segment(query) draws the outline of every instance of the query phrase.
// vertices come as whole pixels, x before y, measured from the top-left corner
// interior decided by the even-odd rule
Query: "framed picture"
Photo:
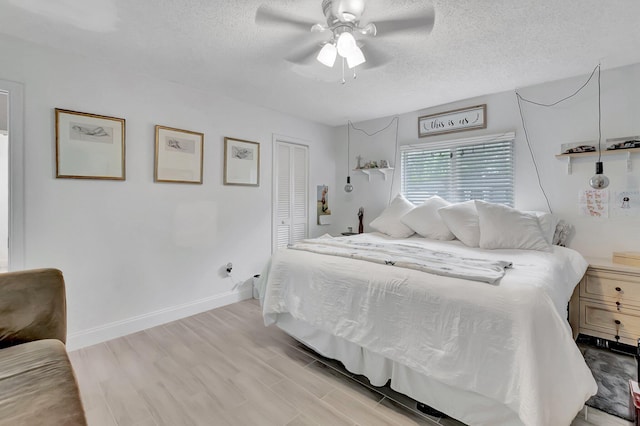
[[[260,164],[260,150],[259,143],[243,140],[225,137],[224,140],[224,185],[231,185],[259,186]]]
[[[419,137],[424,137],[441,134],[477,129],[483,129],[487,127],[486,114],[486,104],[449,111],[441,113],[418,117],[418,133]]]
[[[202,184],[203,180],[203,154],[204,134],[195,132],[157,125],[155,127],[155,157],[154,178],[155,182],[164,182],[187,183]]]
[[[125,119],[60,109],[55,108],[56,161],[56,178],[89,179],[125,180]]]

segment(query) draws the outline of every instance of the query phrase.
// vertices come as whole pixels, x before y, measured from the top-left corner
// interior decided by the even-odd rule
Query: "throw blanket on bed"
[[[410,244],[388,242],[380,243],[364,242],[359,240],[325,237],[304,240],[287,247],[291,249],[300,250],[321,254],[344,257],[411,269],[439,275],[489,283],[496,283],[505,275],[505,269],[511,267],[512,263],[508,261],[465,257],[450,252],[427,249]]]

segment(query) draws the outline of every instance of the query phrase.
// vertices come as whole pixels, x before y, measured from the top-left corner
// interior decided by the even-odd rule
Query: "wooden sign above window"
[[[483,129],[487,127],[486,114],[486,104],[449,111],[441,113],[422,116],[418,118],[418,133],[419,137],[424,137],[441,134],[477,129]]]

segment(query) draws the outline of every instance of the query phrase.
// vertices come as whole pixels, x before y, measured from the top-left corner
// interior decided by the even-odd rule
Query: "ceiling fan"
[[[418,30],[428,34],[432,30],[435,16],[433,7],[429,5],[427,9],[408,17],[383,20],[364,20],[363,15],[366,4],[365,0],[322,0],[322,10],[326,21],[322,23],[315,23],[292,15],[286,12],[276,10],[264,4],[259,7],[256,14],[255,21],[258,25],[269,25],[286,26],[312,33],[328,33],[328,38],[319,44],[316,42],[286,59],[296,64],[307,63],[314,57],[321,63],[328,67],[333,67],[339,56],[344,67],[345,62],[350,69],[360,66],[371,68],[382,65],[388,61],[388,55],[372,46],[374,43],[366,43],[360,38],[379,37]]]

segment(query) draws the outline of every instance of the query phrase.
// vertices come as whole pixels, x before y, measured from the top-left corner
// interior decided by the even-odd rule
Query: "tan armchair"
[[[60,271],[52,268],[0,274],[0,425],[87,425],[75,377],[64,346],[66,338],[66,307],[64,279]]]

